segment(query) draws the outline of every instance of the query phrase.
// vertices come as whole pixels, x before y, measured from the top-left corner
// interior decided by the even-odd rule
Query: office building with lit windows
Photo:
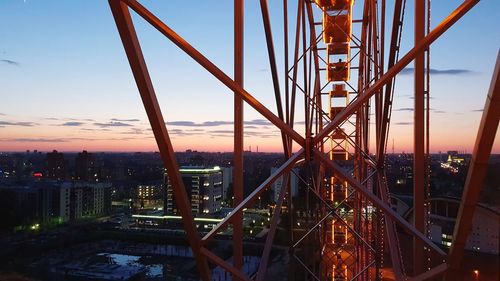
[[[474,212],[470,232],[465,244],[465,249],[467,250],[489,254],[499,255],[499,222],[498,218],[499,214],[498,210],[483,204],[478,203]],[[434,197],[428,199],[429,211],[428,215],[429,217],[428,235],[429,239],[443,247],[448,248],[452,246],[454,240],[453,233],[460,206],[460,199],[451,197]],[[393,209],[404,217],[408,218],[410,223],[413,223],[413,207],[406,204],[410,202],[406,196],[391,195],[391,204]],[[400,200],[401,196],[404,200]]]
[[[197,166],[180,167],[180,171],[184,185],[191,202],[191,208],[194,216],[208,216],[221,210],[222,197],[223,193],[223,176],[221,168],[217,166],[212,168],[201,167]],[[167,174],[165,177],[166,193],[166,197],[164,205],[165,215],[175,215],[179,214],[175,200],[171,184]]]

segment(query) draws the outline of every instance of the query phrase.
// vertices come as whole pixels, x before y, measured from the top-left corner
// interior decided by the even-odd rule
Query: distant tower
[[[75,161],[75,179],[79,180],[94,181],[97,179],[97,171],[96,167],[95,158],[93,154],[88,152],[84,150],[83,152],[79,153]]]
[[[392,144],[392,154],[395,154],[394,142],[394,138],[393,137]]]
[[[65,161],[63,153],[60,153],[56,151],[58,150],[53,150],[53,152],[47,153],[46,159],[47,163],[47,177],[52,179],[61,180],[65,179],[66,177],[66,168]]]

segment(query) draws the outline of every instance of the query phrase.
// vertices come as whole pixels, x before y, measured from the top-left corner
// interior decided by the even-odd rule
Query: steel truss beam
[[[408,231],[414,236],[441,255],[441,256],[445,256],[446,254],[423,234],[417,230],[410,224],[400,216],[388,205],[368,190],[363,187],[357,180],[353,178],[344,171],[345,170],[333,161],[329,160],[325,155],[317,150],[314,150],[314,154],[316,155],[317,159],[324,163],[328,167],[336,173],[334,174],[343,180],[346,180],[349,184],[362,194],[372,203],[378,208],[382,210],[391,220],[397,223],[402,227]]]
[[[310,97],[311,79],[311,67],[307,69],[307,53],[317,52],[316,38],[311,37],[311,45],[306,49],[305,32],[305,14],[304,5],[311,5],[310,1],[298,0],[297,23],[294,59],[293,67],[288,71],[288,55],[286,61],[286,84],[285,88],[286,116],[282,113],[275,57],[266,0],[261,0],[261,5],[270,61],[273,72],[273,80],[279,117],[275,115],[243,88],[242,59],[236,56],[242,56],[243,42],[235,40],[235,61],[240,63],[235,68],[235,80],[233,80],[176,33],[138,2],[134,0],[108,0],[150,122],[165,166],[167,170],[182,217],[188,240],[194,252],[200,276],[204,280],[210,280],[210,272],[207,259],[230,272],[238,279],[249,280],[240,270],[237,261],[234,267],[216,256],[202,245],[210,239],[219,231],[235,220],[245,207],[255,200],[263,191],[279,177],[290,172],[293,167],[304,155],[309,162],[309,155],[313,155],[321,162],[321,166],[333,170],[335,175],[348,182],[354,189],[371,202],[387,217],[386,224],[396,222],[425,244],[440,254],[445,254],[425,236],[399,216],[382,200],[366,188],[356,179],[334,162],[329,160],[321,150],[323,141],[334,130],[356,112],[363,113],[368,121],[367,103],[374,94],[381,95],[382,87],[391,82],[394,77],[415,58],[419,56],[438,38],[473,7],[480,0],[466,0],[451,14],[426,36],[422,38],[403,58],[392,66],[372,84],[369,75],[365,78],[367,72],[360,75],[360,85],[366,82],[365,86],[359,88],[359,96],[325,126],[320,125],[318,133],[314,137],[309,134],[314,114],[314,102],[318,97]],[[133,10],[235,93],[235,106],[238,97],[246,102],[281,130],[285,152],[291,154],[292,139],[303,148],[292,156],[274,173],[246,198],[240,202],[232,213],[201,239],[195,227],[188,198],[179,173],[173,149],[147,69],[128,8]],[[304,60],[304,86],[303,90],[306,101],[306,138],[302,136],[293,129],[295,95],[297,86],[298,52],[300,44],[299,37],[302,25],[303,34],[303,46],[304,52],[300,59]],[[262,280],[265,275],[270,248],[276,228],[279,214],[275,213],[266,245],[263,261],[259,268],[258,280]],[[360,66],[364,63],[364,56],[373,61],[370,48],[366,54],[362,44],[368,41],[363,34],[360,47]],[[382,129],[387,108],[382,109],[379,104],[378,109],[381,113],[377,120]],[[243,35],[241,22],[237,23],[235,17],[235,35]],[[240,5],[235,7],[235,16],[238,8],[243,18],[243,1],[234,0]],[[430,271],[436,274],[446,269],[446,265],[441,265]],[[314,83],[315,93],[320,99],[319,80]],[[283,204],[285,192],[283,188],[279,198],[279,205]],[[375,36],[371,32],[377,33],[376,27],[372,26],[373,30],[368,30],[368,37]],[[289,95],[288,79],[294,84]],[[366,27],[367,22],[363,20],[363,33],[367,32]],[[366,141],[362,139],[361,147],[367,147]],[[378,147],[379,152],[384,145],[382,141]],[[243,112],[235,110],[235,117]],[[384,128],[377,137],[382,138]],[[292,78],[287,74],[293,69]],[[241,145],[235,145],[235,153]],[[286,50],[289,43],[286,39]],[[318,69],[318,61],[314,62]],[[312,103],[312,111],[308,110]],[[284,0],[284,7],[288,1]],[[241,68],[239,75],[237,68]],[[237,129],[235,124],[235,137]]]
[[[493,74],[491,83],[485,104],[472,156],[458,214],[455,225],[453,236],[453,242],[448,257],[447,262],[449,269],[445,277],[448,280],[461,280],[461,277],[465,275],[461,270],[461,262],[466,242],[471,230],[474,212],[487,174],[489,160],[492,148],[499,125],[500,119],[500,51],[497,56],[496,64]]]
[[[234,94],[234,155],[233,191],[234,196],[233,207],[235,207],[243,201],[244,193],[243,179],[244,167],[243,159],[244,135],[244,106],[242,97],[238,94]],[[234,73],[235,81],[242,89],[244,84],[244,0],[234,0]],[[243,266],[243,211],[238,211],[235,215],[235,220],[233,220],[233,262],[235,267],[241,270]]]
[[[119,0],[108,0],[123,44],[147,114],[150,123],[163,161],[173,188],[174,195],[181,214],[182,220],[187,236],[189,242],[192,247],[200,276],[205,280],[209,280],[210,276],[210,272],[206,258],[201,253],[201,243],[198,231],[195,226],[191,210],[191,205],[179,171],[172,143],[169,136],[154,89],[142,52],[128,8],[126,4]]]
[[[326,137],[346,119],[356,111],[393,78],[413,60],[418,55],[426,49],[447,30],[470,10],[474,6],[480,1],[478,0],[466,0],[445,19],[437,26],[392,67],[373,84],[361,93],[361,95],[342,111],[318,134],[314,137],[313,142],[318,144]]]
[[[242,97],[242,99],[282,131],[284,131],[289,137],[300,145],[305,146],[305,139],[298,133],[285,123],[268,109],[254,97],[215,65],[174,31],[148,10],[138,2],[134,0],[119,0],[125,3],[140,16],[171,41],[202,66],[221,82],[238,95]]]

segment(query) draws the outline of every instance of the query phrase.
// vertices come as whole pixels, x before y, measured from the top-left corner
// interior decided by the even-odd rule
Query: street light
[[[478,271],[477,269],[473,271],[475,276],[475,280],[478,281],[479,279],[479,269]]]

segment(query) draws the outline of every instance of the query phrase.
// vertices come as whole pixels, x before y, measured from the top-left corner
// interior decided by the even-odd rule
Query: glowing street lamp
[[[473,271],[475,276],[475,280],[478,281],[479,279],[479,269],[478,271],[477,269]]]

